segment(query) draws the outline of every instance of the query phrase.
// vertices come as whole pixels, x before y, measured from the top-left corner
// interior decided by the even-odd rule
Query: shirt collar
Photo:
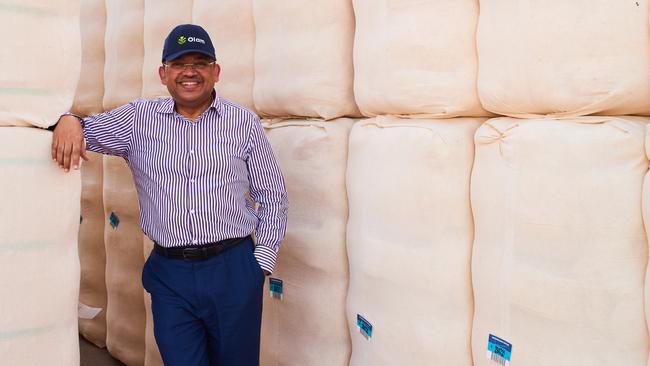
[[[170,97],[162,99],[162,100],[157,109],[158,113],[168,114],[172,114],[176,111],[174,109],[175,101]],[[208,110],[214,110],[218,115],[222,115],[222,103],[220,98],[213,88],[212,94],[213,98],[212,102],[208,108]]]

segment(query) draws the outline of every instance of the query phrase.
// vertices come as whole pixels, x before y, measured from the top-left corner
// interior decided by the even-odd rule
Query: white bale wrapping
[[[262,116],[285,117],[296,116],[332,119],[343,116],[358,116],[359,112],[354,100],[352,53],[355,27],[353,10],[351,0],[285,0],[281,2],[270,0],[253,0],[253,13],[256,31],[254,101],[257,110]]]
[[[104,78],[105,44],[104,46],[106,26],[106,13],[105,0],[81,0],[81,15],[80,19],[81,35],[81,71],[72,108],[72,112],[82,115],[86,115],[103,112]]]
[[[215,48],[217,60],[221,67],[221,73],[216,87],[220,96],[233,101],[249,109],[254,111],[253,94],[254,74],[255,26],[253,19],[252,0],[193,0],[193,22],[204,27],[209,34]]]
[[[77,308],[79,285],[79,264],[77,246],[77,235],[79,227],[80,178],[78,170],[65,173],[50,158],[51,133],[37,128],[9,127],[0,127],[0,203],[0,287],[3,293],[0,303],[0,356],[2,365],[37,365],[70,366],[79,365],[79,350],[77,326]]]
[[[106,267],[107,309],[107,348],[112,355],[127,365],[142,365],[145,357],[145,322],[146,316],[141,278],[144,262],[143,235],[140,227],[138,198],[130,169],[121,157],[106,156],[104,160],[104,200],[105,216],[108,220],[105,227]]]
[[[401,120],[389,117],[378,117],[355,125],[351,133],[347,181],[350,210],[347,233],[347,246],[350,265],[350,281],[347,304],[348,322],[352,338],[351,366],[380,365],[443,365],[472,366],[470,336],[473,306],[470,273],[470,260],[473,232],[469,193],[470,176],[474,153],[473,136],[482,119],[461,118],[450,120]],[[366,340],[357,329],[357,314],[373,324],[372,335]]]
[[[285,177],[290,206],[286,236],[272,277],[283,281],[283,300],[269,297],[269,279],[265,283],[261,352],[261,361],[263,366],[296,365],[325,366],[347,366],[351,348],[345,313],[345,301],[348,283],[348,264],[345,246],[345,230],[347,218],[347,205],[345,183],[348,137],[352,122],[349,118],[332,122],[312,121],[287,121],[275,124],[264,124],[267,135]]]
[[[144,0],[106,0],[106,30],[105,43],[104,94],[103,105],[105,110],[110,110],[127,103],[134,99],[140,98],[142,91],[142,73],[144,58]]]
[[[647,254],[647,242],[641,215],[641,191],[648,164],[644,151],[644,131],[648,119],[637,117],[583,117],[564,120],[541,119],[531,120],[500,118],[489,120],[476,133],[476,156],[472,179],[471,195],[475,222],[475,237],[472,265],[475,311],[472,336],[472,347],[475,366],[495,365],[486,356],[489,334],[494,335],[512,343],[512,364],[573,366],[578,365],[645,366],[649,349],[648,332],[645,325],[643,291]]]
[[[81,310],[79,314],[79,333],[99,347],[106,347],[106,312],[107,298],[105,274],[106,264],[106,254],[104,242],[104,227],[103,184],[103,155],[92,152],[87,152],[91,161],[81,164],[81,179],[82,183],[81,198],[81,214],[78,245],[81,275],[79,299]]]
[[[596,113],[605,115],[650,114],[650,33],[648,27],[649,0],[631,1],[589,0],[570,1],[558,0],[481,0],[477,40],[479,60],[478,92],[484,108],[498,114],[528,118],[542,115],[571,117]]]
[[[642,195],[642,214],[647,235],[650,238],[650,215],[650,171],[648,171],[645,176],[643,184]],[[644,288],[645,311],[648,328],[650,331],[650,267],[647,267]],[[646,126],[645,145],[646,153],[646,157],[650,160],[650,124]],[[647,366],[650,366],[650,358],[649,356]],[[650,257],[650,250],[648,254]]]
[[[3,71],[0,75],[0,126],[30,126],[47,127],[56,123],[60,115],[69,110],[73,100],[81,66],[81,48],[79,18],[80,9],[79,1],[67,0],[22,0],[20,1],[0,1],[0,32],[3,36],[0,51],[0,67]]]
[[[154,99],[158,97],[169,95],[166,86],[161,83],[158,70],[161,65],[163,47],[165,38],[176,25],[190,23],[192,18],[192,0],[144,0],[144,21],[143,26],[144,56],[142,68],[142,97],[147,98]]]
[[[362,113],[367,116],[374,116],[383,114],[437,118],[486,115],[479,102],[477,91],[477,79],[478,65],[475,36],[478,19],[478,0],[432,1],[410,0],[353,0],[356,25],[354,49],[354,88],[356,101]]]

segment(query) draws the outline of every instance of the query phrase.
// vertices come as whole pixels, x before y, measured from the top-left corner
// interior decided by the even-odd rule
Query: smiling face
[[[183,67],[178,70],[170,65],[194,64],[209,63],[213,61],[208,57],[199,53],[190,53],[171,61],[166,62],[167,66],[160,66],[159,73],[162,84],[166,85],[167,89],[174,100],[176,104],[177,111],[202,109],[201,112],[209,106],[212,100],[212,92],[214,88],[214,84],[219,80],[220,67],[216,63],[207,65],[204,69],[200,70],[196,67]]]

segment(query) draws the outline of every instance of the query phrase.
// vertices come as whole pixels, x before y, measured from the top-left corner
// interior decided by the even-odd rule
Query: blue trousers
[[[151,295],[155,338],[165,366],[259,366],[260,334],[264,277],[261,269],[253,254],[253,244],[249,238],[238,245],[214,257],[199,261],[187,261],[183,259],[170,259],[153,251],[144,266],[142,277],[143,286]]]

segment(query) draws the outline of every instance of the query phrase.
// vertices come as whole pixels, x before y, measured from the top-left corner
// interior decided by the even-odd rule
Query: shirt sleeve
[[[255,117],[253,121],[248,142],[247,167],[248,167],[251,199],[260,205],[257,212],[259,220],[256,231],[257,245],[255,249],[255,256],[262,269],[272,273],[281,242],[284,237],[286,229],[288,202],[284,179],[270,144],[267,139],[260,123],[259,118]]]
[[[127,104],[110,111],[103,113],[86,117],[81,122],[86,142],[86,148],[91,151],[104,154],[120,156],[126,158],[131,144],[134,126],[135,110],[136,110],[134,102]]]

